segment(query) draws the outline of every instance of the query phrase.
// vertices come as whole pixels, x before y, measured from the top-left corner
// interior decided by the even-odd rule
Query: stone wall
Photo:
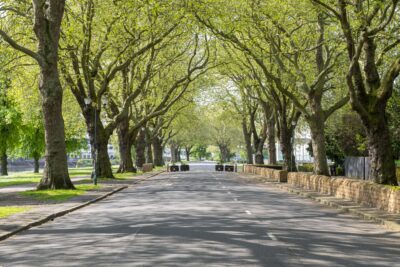
[[[287,182],[288,173],[287,171],[270,169],[270,168],[259,167],[252,165],[244,165],[244,172],[246,173],[250,173],[262,176],[263,177],[270,181],[282,182]]]
[[[392,187],[381,185],[366,181],[351,179],[343,177],[330,177],[318,175],[313,175],[309,173],[288,173],[288,184],[298,187],[331,195],[335,197],[353,201],[367,206],[381,209],[393,213],[400,213],[400,190],[397,190]]]

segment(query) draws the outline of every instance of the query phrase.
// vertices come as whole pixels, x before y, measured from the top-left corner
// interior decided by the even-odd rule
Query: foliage
[[[303,164],[299,166],[298,167],[298,171],[303,172],[313,172],[313,164]]]
[[[0,154],[7,154],[14,150],[18,144],[18,140],[21,122],[21,113],[16,109],[15,102],[12,98],[9,93],[10,84],[10,80],[4,77],[0,77]]]
[[[193,152],[194,157],[199,160],[203,160],[210,157],[211,155],[212,154],[207,151],[207,146],[205,145],[199,144],[194,147]]]
[[[394,89],[392,98],[391,99],[388,104],[389,125],[391,133],[392,143],[392,148],[396,159],[400,159],[400,83],[397,83]]]
[[[366,144],[365,131],[357,114],[355,114],[347,109],[342,109],[339,113],[334,115],[328,122],[325,132],[327,154],[328,158],[336,162],[337,164],[342,165],[346,156],[367,156],[368,152]]]

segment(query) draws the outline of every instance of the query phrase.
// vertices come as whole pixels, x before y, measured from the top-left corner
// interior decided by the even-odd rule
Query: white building
[[[91,150],[91,146],[89,141],[87,138],[87,149],[83,149],[78,152],[77,152],[72,155],[70,155],[71,158],[84,159],[92,159]],[[110,159],[114,159],[116,156],[117,150],[116,152],[112,144],[108,144],[108,152]]]
[[[310,154],[308,150],[307,150],[311,141],[311,137],[309,129],[306,130],[302,131],[300,131],[295,133],[294,146],[294,153],[296,160],[296,162],[301,163],[311,163],[313,162],[313,158]],[[277,160],[279,161],[283,161],[283,156],[281,151],[281,147],[280,143],[276,142]]]

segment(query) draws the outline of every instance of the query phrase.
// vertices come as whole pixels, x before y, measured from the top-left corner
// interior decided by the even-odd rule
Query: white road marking
[[[238,199],[236,198],[234,198],[234,201],[238,201]]]
[[[231,192],[229,191],[226,193],[231,194]]]
[[[245,212],[249,215],[253,214],[249,211],[247,210],[246,210]]]
[[[268,237],[272,240],[274,241],[278,241],[278,240],[272,233],[268,233]]]

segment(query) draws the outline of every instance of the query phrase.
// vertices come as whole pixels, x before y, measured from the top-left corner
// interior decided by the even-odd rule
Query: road
[[[400,266],[400,235],[386,231],[378,225],[363,221],[349,215],[337,213],[334,209],[326,208],[309,200],[277,190],[272,187],[243,183],[233,174],[206,172],[191,172],[187,173],[162,174],[134,187],[130,188],[103,201],[36,228],[30,230],[0,243],[0,266]]]

